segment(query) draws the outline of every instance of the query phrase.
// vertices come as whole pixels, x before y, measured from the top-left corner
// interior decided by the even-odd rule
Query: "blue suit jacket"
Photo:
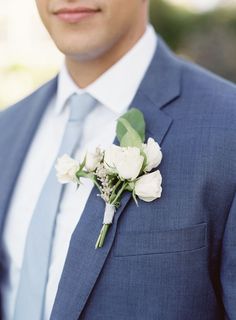
[[[163,159],[160,168],[163,179],[163,192],[161,198],[151,203],[140,201],[138,208],[127,192],[123,198],[107,237],[103,248],[95,250],[94,246],[102,223],[104,208],[104,203],[97,195],[97,189],[93,190],[80,220],[72,236],[69,249],[50,320],[199,320],[236,319],[236,115],[236,89],[234,85],[194,65],[179,59],[168,49],[163,41],[159,38],[159,44],[149,68],[131,105],[141,110],[144,114],[147,124],[147,137],[151,136],[162,145]],[[28,97],[0,114],[0,217],[1,235],[4,227],[4,221],[18,175],[32,139],[49,100],[56,93],[57,83],[56,77]],[[1,277],[4,281],[4,254],[1,256]]]

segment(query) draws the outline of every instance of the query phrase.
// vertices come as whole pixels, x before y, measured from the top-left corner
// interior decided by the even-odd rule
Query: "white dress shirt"
[[[99,101],[92,112],[88,115],[84,124],[82,141],[75,157],[79,160],[87,150],[93,150],[98,146],[105,148],[111,144],[115,137],[116,119],[125,112],[133,99],[155,52],[157,41],[156,35],[152,26],[148,25],[145,33],[129,52],[124,55],[121,59],[89,86],[82,90],[73,82],[64,64],[59,74],[57,94],[51,100],[33,140],[26,157],[15,188],[7,216],[3,237],[3,243],[7,259],[9,274],[2,289],[4,312],[4,319],[9,320],[13,319],[15,300],[19,282],[25,242],[28,228],[41,190],[48,175],[55,158],[58,156],[58,152],[69,114],[66,102],[69,96],[75,92],[79,94],[86,91]],[[45,304],[45,319],[49,319],[69,246],[71,236],[80,218],[93,186],[91,181],[85,179],[77,192],[74,184],[67,184],[63,195],[57,215],[55,234],[52,245],[52,253],[49,270],[49,275],[46,289]]]

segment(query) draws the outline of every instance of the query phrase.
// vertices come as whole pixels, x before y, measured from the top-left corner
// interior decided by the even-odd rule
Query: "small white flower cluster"
[[[84,167],[89,172],[94,172],[101,185],[101,197],[108,203],[112,188],[108,176],[116,175],[119,179],[123,181],[125,180],[130,182],[130,186],[133,186],[132,190],[134,194],[144,201],[149,202],[161,197],[162,187],[161,188],[162,179],[159,169],[151,173],[149,172],[158,166],[162,159],[162,153],[158,144],[153,138],[149,138],[146,144],[142,144],[142,148],[132,147],[122,147],[113,145],[104,152],[102,152],[98,147],[94,153],[89,152],[86,154]],[[76,173],[80,169],[80,164],[67,155],[65,155],[58,159],[56,166],[58,180],[62,183],[77,182]]]
[[[71,182],[77,183],[78,181],[76,174],[80,167],[80,163],[72,158],[66,154],[64,154],[64,155],[57,159],[56,166],[55,166],[57,178],[60,183],[65,184]],[[88,172],[92,172],[96,170],[98,165],[102,160],[103,156],[104,156],[100,149],[101,148],[96,148],[95,153],[89,152],[86,153],[85,163],[85,167]]]
[[[78,171],[79,167],[79,163],[75,160],[70,157],[66,154],[63,155],[63,156],[57,159],[57,162],[55,167],[57,174],[57,178],[60,183],[65,184],[71,182],[77,182],[76,173]]]
[[[97,162],[95,169],[95,173],[97,178],[101,185],[101,196],[103,200],[107,203],[109,202],[110,196],[113,190],[113,186],[110,185],[108,170],[105,168],[104,163],[100,162]]]
[[[103,153],[99,147],[97,147],[95,151],[95,153],[91,152],[87,152],[86,156],[85,165],[86,169],[90,172],[92,172],[96,170],[98,166],[98,165],[102,160],[104,156],[104,151]]]
[[[141,199],[147,202],[153,201],[161,196],[162,189],[161,185],[162,179],[159,169],[151,173],[147,173],[158,166],[162,159],[162,153],[158,144],[153,138],[149,138],[146,144],[142,144],[142,148],[140,149],[136,147],[120,147],[113,144],[109,149],[105,151],[104,162],[107,169],[114,173],[118,174],[121,180],[125,180],[134,181],[134,193]],[[139,176],[143,171],[145,174],[139,177]]]

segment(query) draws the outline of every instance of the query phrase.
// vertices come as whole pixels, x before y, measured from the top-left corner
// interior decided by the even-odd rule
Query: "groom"
[[[194,65],[176,57],[148,22],[148,0],[36,0],[41,18],[56,45],[65,54],[65,63],[57,77],[44,85],[31,95],[0,114],[0,166],[1,170],[0,191],[1,275],[1,319],[8,320],[143,320],[205,320],[236,319],[236,89],[234,85]],[[161,146],[163,158],[159,168],[163,178],[161,198],[150,203],[140,201],[137,207],[128,193],[124,195],[102,248],[95,249],[95,243],[103,220],[104,203],[90,183],[86,179],[77,191],[69,184],[61,190],[55,182],[54,162],[63,150],[73,150],[73,155],[79,159],[85,150],[110,146],[115,137],[116,119],[130,107],[136,107],[143,112],[146,123],[146,136],[154,138]],[[77,133],[69,137],[72,111],[81,113]]]

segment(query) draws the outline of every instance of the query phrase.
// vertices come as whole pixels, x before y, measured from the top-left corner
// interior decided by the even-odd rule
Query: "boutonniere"
[[[119,118],[117,122],[116,133],[120,146],[112,144],[108,149],[104,150],[97,147],[94,153],[88,152],[81,163],[73,159],[66,154],[58,159],[56,165],[57,177],[60,183],[64,183],[75,182],[79,188],[81,182],[81,178],[87,178],[93,181],[94,185],[99,189],[99,196],[105,201],[105,207],[102,227],[94,248],[99,248],[103,246],[105,238],[113,219],[116,210],[119,206],[123,192],[131,192],[134,201],[138,205],[138,198],[144,201],[149,202],[161,197],[162,189],[161,185],[162,181],[162,177],[159,170],[151,171],[157,168],[162,159],[162,153],[159,145],[154,139],[149,137],[145,144],[145,123],[143,115],[138,109],[133,108]]]

